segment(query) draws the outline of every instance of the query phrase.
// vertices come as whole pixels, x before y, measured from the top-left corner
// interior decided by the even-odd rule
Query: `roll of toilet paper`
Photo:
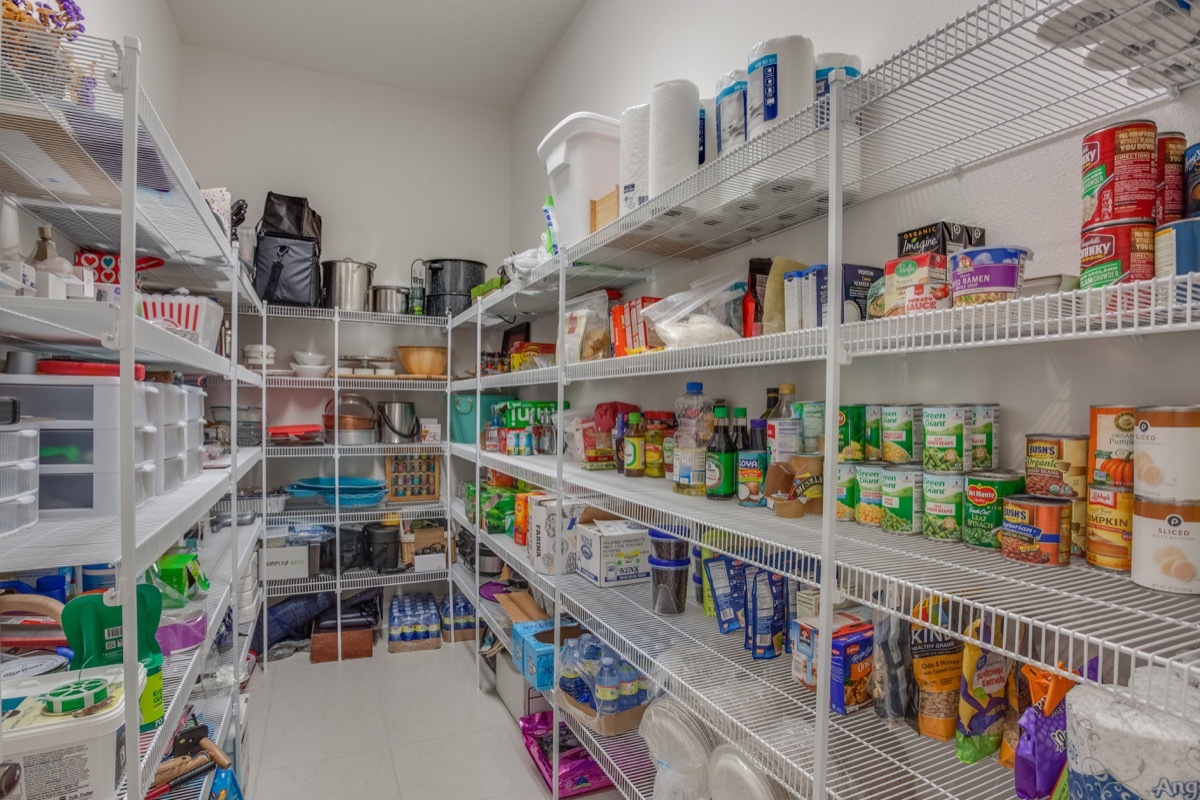
[[[656,84],[651,91],[649,135],[650,148],[649,169],[649,185],[651,197],[657,196],[694,173],[697,168],[697,128],[700,107],[699,90],[695,84],[686,80],[673,80]]]
[[[814,82],[815,66],[814,51],[812,41],[798,34],[764,40],[751,48],[748,60],[747,111],[747,139],[753,139],[765,133],[769,128],[811,104],[815,94]]]
[[[716,86],[717,128],[717,143],[718,155],[733,151],[744,144],[746,140],[746,104],[747,74],[745,70],[738,69],[728,72],[719,79]]]
[[[621,211],[627,213],[635,209],[649,199],[649,137],[650,107],[648,103],[627,108],[622,114],[620,136],[620,165]]]
[[[1069,792],[1072,798],[1108,797],[1147,800],[1185,797],[1176,788],[1200,786],[1200,727],[1171,713],[1137,705],[1103,690],[1089,686],[1076,686],[1066,696],[1066,742]],[[1200,704],[1200,691],[1158,667],[1142,667],[1136,671],[1129,685],[1134,696],[1173,706],[1194,709]]]
[[[698,164],[702,166],[714,162],[718,156],[717,147],[715,97],[701,98],[700,105],[699,136],[699,153]]]

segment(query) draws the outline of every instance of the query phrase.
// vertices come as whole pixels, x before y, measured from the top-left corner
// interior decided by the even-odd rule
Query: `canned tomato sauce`
[[[1082,228],[1124,220],[1153,220],[1157,190],[1156,154],[1157,150],[1157,126],[1151,120],[1133,120],[1102,128],[1085,136],[1082,145]]]
[[[1185,207],[1184,198],[1184,165],[1187,146],[1186,136],[1181,132],[1160,132],[1157,136],[1156,168],[1158,177],[1156,194],[1155,215],[1156,224],[1160,225],[1180,219],[1184,216]]]
[[[1200,503],[1162,502],[1136,495],[1134,502],[1132,537],[1131,576],[1134,582],[1151,589],[1200,596]]]
[[[1089,487],[1087,506],[1087,524],[1086,559],[1088,563],[1099,567],[1126,572],[1130,570],[1134,497],[1129,489],[1093,485]]]
[[[1084,498],[1086,489],[1086,473],[1088,436],[1080,434],[1027,434],[1026,439],[1026,492],[1031,495]]]
[[[1070,500],[1023,495],[1014,495],[1004,499],[1003,522],[1001,537],[1001,552],[1005,557],[1020,562],[1058,566],[1067,566],[1070,562],[1070,542],[1069,529],[1071,517],[1071,504]]]
[[[973,423],[971,436],[972,468],[980,470],[993,469],[998,463],[998,447],[1000,431],[1000,413],[998,404],[975,404],[972,408]]]
[[[890,405],[881,407],[882,459],[890,463],[907,463],[921,460],[923,446],[922,409],[921,405]]]
[[[1008,470],[976,472],[966,475],[963,510],[963,539],[967,545],[990,549],[1000,549],[1000,534],[1003,522],[1003,502],[1006,497],[1023,494],[1025,490],[1025,478],[1023,474]]]
[[[1134,409],[1130,406],[1113,405],[1107,406],[1090,406],[1090,413],[1087,480],[1093,485],[1113,487],[1132,488],[1133,480]]]
[[[1085,289],[1153,278],[1155,274],[1155,226],[1153,220],[1149,219],[1098,226],[1084,229],[1081,236],[1080,251],[1080,288]]]
[[[1153,406],[1137,408],[1135,412],[1134,453],[1134,487],[1136,495],[1157,500],[1200,501],[1200,442],[1200,406]]]

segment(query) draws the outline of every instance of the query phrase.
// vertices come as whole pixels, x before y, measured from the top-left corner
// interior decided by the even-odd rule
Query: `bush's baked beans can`
[[[1106,569],[1128,572],[1131,566],[1132,529],[1134,505],[1134,496],[1130,489],[1091,485],[1088,489],[1086,559],[1089,564]]]
[[[1185,209],[1187,218],[1200,216],[1200,144],[1193,144],[1185,151],[1184,172],[1185,194]]]
[[[1134,407],[1121,405],[1093,405],[1090,410],[1087,481],[1092,485],[1106,487],[1133,488]]]
[[[1134,499],[1131,563],[1131,577],[1135,583],[1155,590],[1200,596],[1200,503],[1163,502],[1138,495]]]
[[[1090,227],[1083,230],[1080,242],[1080,289],[1086,289],[1128,282],[1152,279],[1155,275],[1155,224],[1151,218]]]
[[[969,545],[989,549],[1000,549],[1000,534],[1003,523],[1003,504],[1006,497],[1023,494],[1025,490],[1025,476],[1015,471],[1007,470],[971,472],[965,476],[963,516],[963,541]]]
[[[1060,498],[1085,498],[1088,436],[1084,434],[1027,434],[1026,439],[1026,492],[1031,495]]]
[[[1020,562],[1064,567],[1070,563],[1070,542],[1071,500],[1027,495],[1014,495],[1004,499],[1001,539],[1001,552],[1005,557]]]
[[[1120,221],[1154,219],[1157,190],[1157,125],[1151,120],[1133,120],[1105,127],[1086,135],[1082,144],[1082,228]]]
[[[1156,225],[1160,225],[1180,219],[1184,216],[1185,209],[1184,196],[1184,167],[1187,142],[1185,134],[1178,132],[1159,132],[1157,136],[1156,168],[1158,179],[1156,195],[1155,214]]]
[[[1192,502],[1200,500],[1200,459],[1196,458],[1200,450],[1200,406],[1148,406],[1135,409],[1134,452],[1134,490],[1138,496],[1156,500]]]

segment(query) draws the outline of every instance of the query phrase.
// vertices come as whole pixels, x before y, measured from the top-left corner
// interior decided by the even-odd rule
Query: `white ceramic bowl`
[[[268,345],[252,344],[243,346],[243,353],[248,356],[275,356],[275,347]]]
[[[394,377],[396,374],[395,369],[391,368],[375,368],[374,372],[376,376],[385,377]]]
[[[304,378],[325,378],[329,371],[328,365],[308,365],[292,363],[291,366],[293,372],[297,377]]]
[[[329,356],[323,354],[307,351],[294,351],[293,356],[296,363],[306,366],[319,366],[326,365]]]

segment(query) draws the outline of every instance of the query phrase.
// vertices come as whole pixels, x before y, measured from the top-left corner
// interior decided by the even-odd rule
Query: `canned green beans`
[[[867,404],[865,408],[865,454],[866,460],[871,461],[882,460],[881,416],[881,405],[875,405]]]
[[[839,462],[859,462],[865,460],[866,410],[866,405],[857,404],[839,406],[839,444]]]
[[[989,404],[975,404],[972,408],[973,424],[970,438],[972,459],[972,468],[978,470],[991,470],[999,463],[998,446],[1000,431],[1000,412],[998,403]]]
[[[956,541],[961,541],[963,537],[962,527],[964,504],[964,476],[960,474],[939,472],[925,472],[923,476],[923,506],[922,529],[923,535],[927,538]]]
[[[1025,477],[1022,473],[1007,470],[973,472],[965,476],[963,515],[963,539],[966,544],[987,549],[1000,549],[1000,531],[1003,525],[1003,502],[1005,497],[1025,493]]]
[[[889,405],[881,407],[881,445],[882,460],[891,463],[908,463],[921,460],[923,443],[922,424],[922,410],[920,405]]]
[[[951,405],[933,406],[924,406],[922,419],[924,434],[923,465],[926,472],[946,472],[961,473],[972,468],[972,451],[971,447],[973,411],[970,405]]]
[[[923,502],[922,495],[922,482],[923,474],[920,465],[914,464],[890,465],[883,472],[881,493],[882,497],[882,528],[888,532],[906,535],[918,535],[922,533]]]
[[[883,474],[887,464],[879,460],[856,465],[857,500],[855,518],[859,524],[880,527],[882,518],[882,490]]]

